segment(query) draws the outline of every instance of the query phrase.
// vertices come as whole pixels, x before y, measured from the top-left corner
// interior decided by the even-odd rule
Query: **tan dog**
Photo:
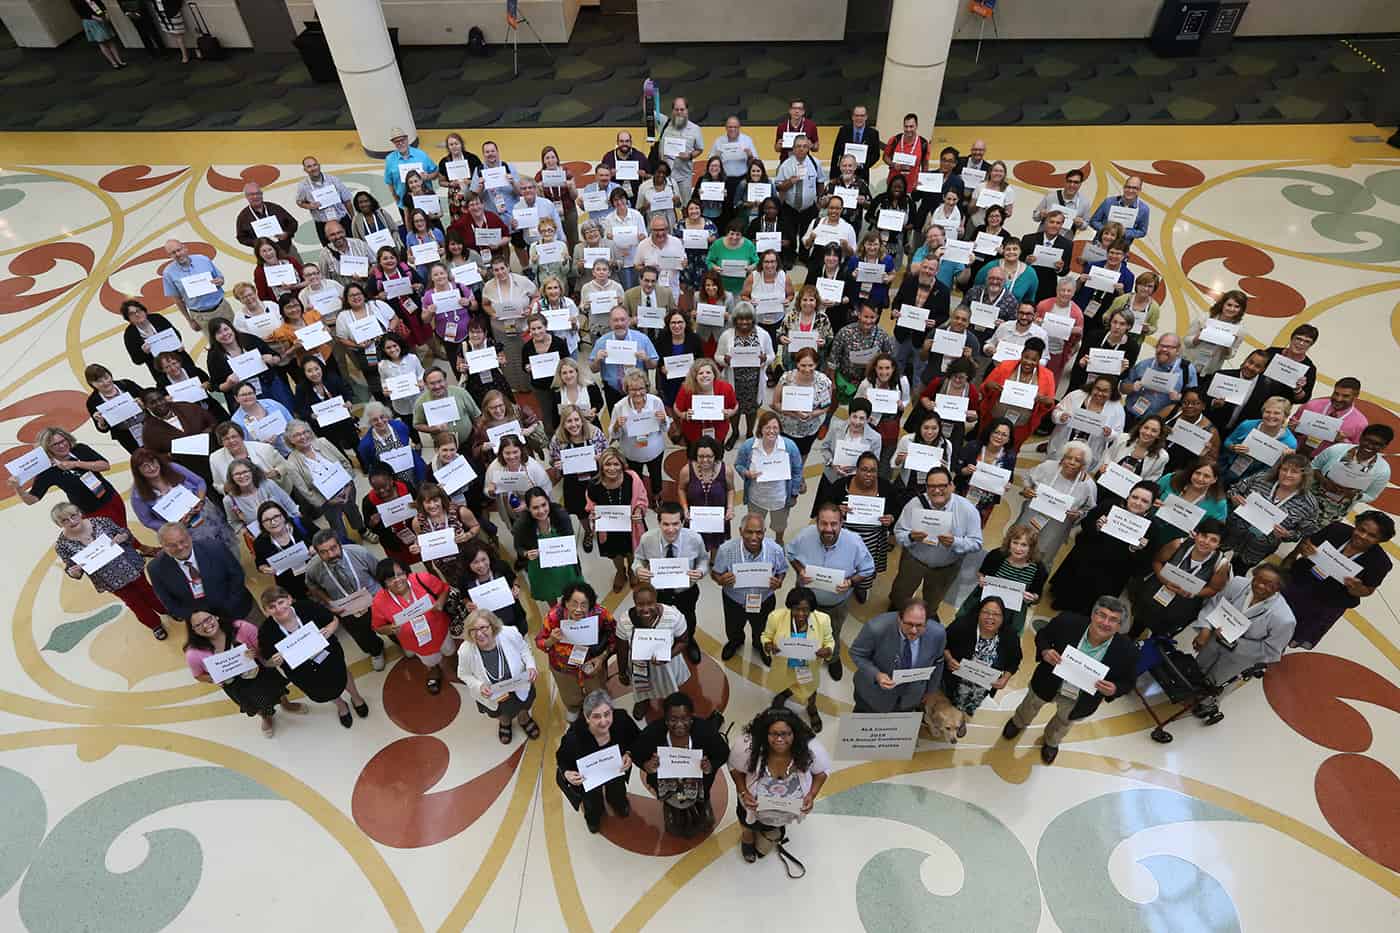
[[[924,709],[923,725],[931,737],[955,745],[958,740],[958,730],[965,724],[966,716],[961,710],[954,706],[941,690],[937,690],[931,696]]]

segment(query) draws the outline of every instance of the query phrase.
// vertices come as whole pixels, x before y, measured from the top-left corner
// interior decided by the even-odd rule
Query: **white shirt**
[[[715,141],[710,151],[712,157],[717,155],[721,158],[723,169],[727,177],[744,176],[747,171],[749,157],[759,158],[753,140],[746,134],[741,131],[736,140],[730,140],[726,134]]]

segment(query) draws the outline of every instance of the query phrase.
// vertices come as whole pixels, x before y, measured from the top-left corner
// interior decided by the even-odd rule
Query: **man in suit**
[[[1073,241],[1062,233],[1065,215],[1059,207],[1053,206],[1046,212],[1042,232],[1027,234],[1021,241],[1023,261],[1032,264],[1037,277],[1036,304],[1055,296],[1058,280],[1068,268],[1072,253]],[[1061,250],[1061,259],[1052,267],[1034,264],[1035,249],[1042,246]]]
[[[874,713],[921,711],[942,681],[946,635],[942,624],[929,627],[929,607],[923,600],[911,600],[897,613],[883,613],[867,623],[849,649],[856,669],[853,681],[855,713]],[[931,667],[930,675],[903,683],[895,683],[896,671]]]
[[[658,271],[653,267],[648,266],[643,269],[638,286],[628,289],[624,294],[622,305],[627,310],[631,324],[648,335],[654,343],[662,339],[665,332],[665,318],[669,311],[677,306],[674,293],[671,288],[658,284]],[[652,318],[643,323],[639,317],[639,310],[644,309],[659,309],[661,324],[657,325]]]
[[[141,400],[148,414],[143,423],[142,445],[151,451],[170,455],[173,439],[185,436],[210,433],[217,422],[210,413],[196,403],[172,402],[161,389],[153,388],[142,391]],[[175,462],[198,475],[218,490],[224,486],[224,477],[212,477],[208,457],[189,454],[179,454],[172,457]]]
[[[1245,420],[1257,419],[1261,416],[1263,403],[1272,395],[1281,394],[1279,385],[1271,380],[1261,377],[1270,359],[1264,350],[1254,350],[1245,359],[1238,369],[1218,370],[1207,381],[1204,388],[1207,401],[1206,416],[1219,432],[1222,440],[1228,436],[1232,430]],[[1213,395],[1212,390],[1221,376],[1240,379],[1251,385],[1243,403],[1238,404]]]
[[[187,529],[180,523],[168,523],[159,528],[158,539],[162,553],[149,563],[148,572],[153,587],[168,615],[187,622],[194,609],[205,609],[222,617],[247,620],[257,624],[262,616],[245,584],[244,572],[238,560],[225,548],[213,543],[193,542]]]
[[[1045,728],[1040,758],[1047,764],[1054,763],[1059,745],[1074,723],[1093,714],[1100,704],[1131,692],[1136,678],[1139,650],[1128,636],[1119,634],[1120,625],[1127,613],[1126,603],[1115,597],[1102,595],[1095,603],[1089,617],[1073,613],[1061,613],[1036,634],[1035,645],[1039,660],[1026,695],[1002,730],[1002,736],[1010,741],[1020,734],[1046,703],[1055,703],[1056,712]],[[1062,679],[1054,671],[1070,647],[1109,667],[1105,677],[1097,681],[1092,692],[1084,691]]]
[[[868,110],[863,104],[853,108],[850,124],[841,126],[838,130],[830,161],[830,178],[835,179],[840,175],[839,161],[845,154],[845,145],[850,144],[867,146],[864,159],[857,159],[856,176],[869,183],[869,169],[880,161],[883,150],[882,140],[876,127],[868,122]]]

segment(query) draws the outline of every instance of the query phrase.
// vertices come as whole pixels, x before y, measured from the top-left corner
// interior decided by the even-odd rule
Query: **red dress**
[[[729,421],[725,419],[718,421],[699,421],[687,419],[679,421],[682,433],[688,444],[692,444],[705,434],[708,429],[717,441],[723,444],[730,429]],[[723,400],[723,408],[727,410],[738,408],[737,397],[733,386],[727,382],[716,379],[713,385],[714,389],[713,394],[720,396]],[[692,394],[686,386],[682,385],[677,394],[674,408],[678,412],[690,412],[692,403]]]
[[[422,656],[428,656],[439,653],[448,633],[449,621],[445,612],[429,608],[425,616],[428,627],[428,638],[424,643],[420,641],[411,622],[397,623],[393,617],[426,596],[431,601],[443,593],[446,584],[431,575],[420,572],[409,575],[410,597],[398,598],[384,587],[375,595],[372,605],[372,626],[376,631],[388,627],[395,628],[399,643],[405,652]]]

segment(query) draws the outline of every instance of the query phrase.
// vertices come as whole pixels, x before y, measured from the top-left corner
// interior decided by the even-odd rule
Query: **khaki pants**
[[[232,322],[235,314],[226,297],[220,305],[208,310],[188,309],[188,313],[199,330],[201,336],[207,336],[207,329],[209,321],[216,317],[223,317]]]
[[[605,689],[605,672],[601,669],[591,676],[580,679],[572,670],[565,672],[551,671],[563,704],[570,715],[570,720],[577,717],[584,698],[593,691]]]
[[[901,552],[899,569],[890,590],[890,608],[896,612],[912,597],[922,585],[923,599],[929,604],[930,614],[936,613],[945,595],[957,578],[959,570],[959,560],[941,567],[929,567],[916,558],[906,549]]]
[[[1046,725],[1043,735],[1043,744],[1048,747],[1057,748],[1073,724],[1070,714],[1079,697],[1067,697],[1057,692],[1054,701],[1057,712]],[[1030,724],[1040,710],[1048,701],[1042,699],[1029,689],[1013,714],[1012,722],[1019,729],[1023,729]]]

